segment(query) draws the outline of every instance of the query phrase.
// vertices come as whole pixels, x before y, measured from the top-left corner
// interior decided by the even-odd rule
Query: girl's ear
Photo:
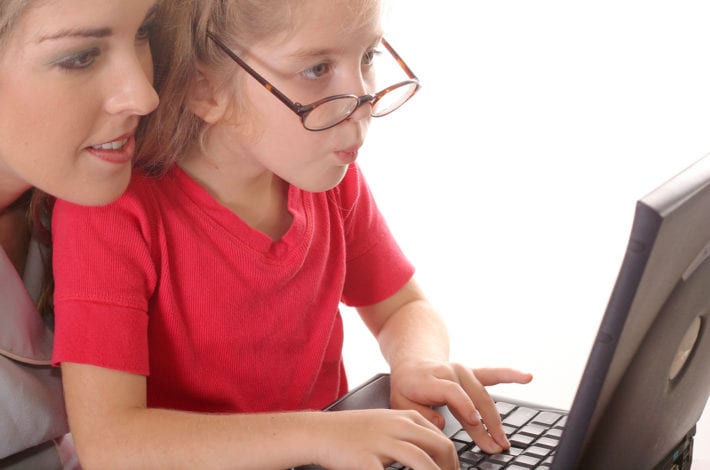
[[[213,78],[207,70],[202,64],[198,64],[195,76],[188,89],[187,104],[190,110],[196,115],[209,124],[214,124],[220,121],[224,116],[227,109],[228,101],[226,98],[226,94],[218,89]]]

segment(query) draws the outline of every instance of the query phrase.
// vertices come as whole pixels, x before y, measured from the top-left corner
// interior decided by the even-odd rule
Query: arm
[[[68,414],[78,453],[84,468],[281,468],[313,463],[332,468],[382,468],[382,464],[396,460],[412,468],[456,468],[456,456],[452,445],[435,427],[416,413],[385,410],[330,412],[300,412],[257,414],[210,414],[146,408],[146,379],[142,376],[83,364],[63,363],[62,368]]]
[[[392,395],[391,399],[393,408],[414,409],[441,428],[444,424],[443,417],[430,407],[446,404],[475,441],[484,451],[497,452],[509,447],[495,404],[484,387],[504,382],[527,383],[532,379],[530,375],[508,369],[474,370],[449,362],[449,345],[446,327],[414,280],[410,280],[396,294],[374,305],[358,308],[359,313],[370,330],[376,337],[384,356],[391,368]],[[478,413],[487,425],[483,426]]]

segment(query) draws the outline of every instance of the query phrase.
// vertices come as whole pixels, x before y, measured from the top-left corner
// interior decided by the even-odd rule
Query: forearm
[[[423,299],[419,299],[404,304],[391,315],[376,336],[384,357],[392,368],[405,361],[414,359],[421,360],[448,361],[449,353],[449,339],[446,327],[442,319],[435,311],[429,302]]]
[[[90,426],[79,427],[73,432],[83,467],[89,469],[132,468],[170,469],[189,468],[268,468],[281,469],[314,462],[317,456],[316,444],[319,440],[314,438],[326,418],[322,412],[299,412],[264,414],[236,414],[228,415],[193,413],[159,409],[137,408],[128,412],[115,413],[98,421],[90,422]]]

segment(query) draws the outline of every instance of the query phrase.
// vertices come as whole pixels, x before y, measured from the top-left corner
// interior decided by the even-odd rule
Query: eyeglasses
[[[293,101],[252,68],[215,36],[211,32],[207,32],[207,36],[233,60],[277,98],[299,116],[305,129],[312,131],[322,131],[336,126],[350,117],[362,105],[367,103],[371,106],[370,115],[374,117],[380,117],[388,114],[399,108],[415,94],[420,86],[418,79],[397,53],[384,38],[380,39],[382,43],[410,78],[387,87],[376,93],[359,96],[351,94],[342,94],[330,96],[305,105]]]

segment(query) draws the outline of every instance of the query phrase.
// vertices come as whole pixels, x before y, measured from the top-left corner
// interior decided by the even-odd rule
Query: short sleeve
[[[394,294],[410,280],[414,273],[414,267],[404,254],[394,238],[377,206],[373,196],[359,167],[353,164],[338,189],[344,213],[345,234],[347,245],[346,277],[342,302],[352,306],[361,306],[370,305],[386,299]]]
[[[52,221],[53,243],[53,266],[55,281],[55,340],[52,363],[77,362],[146,375],[148,374],[148,305],[157,281],[155,257],[159,254],[151,243],[152,224],[155,219],[146,211],[143,203],[150,195],[133,193],[130,188],[117,202],[101,207],[84,207],[61,201],[56,202]]]

